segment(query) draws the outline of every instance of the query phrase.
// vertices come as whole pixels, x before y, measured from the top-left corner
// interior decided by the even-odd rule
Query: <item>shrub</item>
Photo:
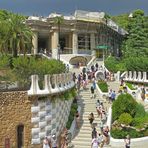
[[[111,130],[111,134],[113,138],[120,139],[125,138],[127,136],[127,132],[119,129],[113,129],[115,130]]]
[[[136,112],[135,117],[144,117],[146,114],[144,107],[142,104],[137,104],[136,107]]]
[[[112,57],[108,57],[105,61],[105,65],[108,70],[112,72],[116,72],[119,71],[123,72],[127,70],[126,69],[125,64],[123,60],[116,59],[115,57],[111,56]]]
[[[126,81],[126,85],[132,90],[136,90],[135,89],[131,83],[127,82]]]
[[[73,103],[71,106],[70,115],[69,113],[68,122],[66,124],[66,128],[69,129],[70,128],[72,123],[74,119],[74,116],[76,112],[78,107],[76,103]]]
[[[133,119],[131,115],[127,113],[122,113],[124,114],[121,114],[118,120],[119,123],[121,124],[130,125],[130,123],[131,123]]]
[[[22,83],[22,84],[26,84],[28,83],[28,79],[31,75],[36,74],[38,74],[41,82],[42,81],[43,83],[43,79],[45,74],[56,74],[61,73],[65,71],[65,65],[63,63],[52,59],[52,60],[38,58],[37,60],[35,57],[18,57],[13,60],[13,72],[16,77],[16,80]]]
[[[148,71],[148,61],[146,57],[129,57],[131,58],[128,58],[125,60],[126,62],[125,61],[127,69],[129,71]]]
[[[130,94],[122,94],[120,95],[119,95],[117,99],[113,102],[112,108],[112,112],[113,120],[114,122],[117,118],[118,120],[118,118],[121,114],[127,112],[125,113],[129,113],[133,118],[135,115],[136,111],[136,107],[137,103]]]
[[[122,139],[126,137],[128,135],[130,135],[131,138],[136,138],[145,136],[144,135],[145,130],[144,132],[139,132],[134,129],[115,129],[111,131],[111,134],[113,138]]]
[[[72,88],[70,91],[73,98],[77,96],[77,93],[75,88]]]
[[[6,55],[1,55],[0,53],[0,69],[5,69],[9,67],[9,61],[10,57]]]
[[[108,92],[108,86],[106,82],[104,81],[98,81],[98,85],[102,92]]]
[[[134,126],[137,128],[143,128],[145,124],[145,126],[146,126],[148,122],[148,116],[147,115],[143,117],[138,117],[133,119],[132,124]]]

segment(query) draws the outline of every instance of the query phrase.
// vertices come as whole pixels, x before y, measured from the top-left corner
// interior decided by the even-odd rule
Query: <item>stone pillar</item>
[[[91,49],[92,55],[95,55],[96,54],[94,48],[95,50],[95,34],[93,33],[91,33],[90,38],[91,45]]]
[[[49,33],[48,42],[48,49],[47,49],[50,54],[51,52],[51,35]]]
[[[38,52],[38,32],[34,32],[33,39],[32,38],[33,50],[33,54],[37,54]]]
[[[52,52],[52,57],[56,59],[58,58],[58,49],[59,37],[58,30],[54,30],[52,34],[51,44]]]
[[[73,54],[77,54],[78,52],[78,35],[76,31],[73,32],[72,40],[72,44]]]
[[[88,35],[85,35],[85,50],[89,49],[88,48]]]
[[[69,37],[69,45],[68,43],[70,49],[71,47],[72,49],[72,34],[70,32]]]

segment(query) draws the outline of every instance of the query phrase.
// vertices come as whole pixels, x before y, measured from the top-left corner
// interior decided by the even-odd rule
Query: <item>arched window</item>
[[[18,125],[17,128],[17,148],[22,148],[24,145],[24,125]]]

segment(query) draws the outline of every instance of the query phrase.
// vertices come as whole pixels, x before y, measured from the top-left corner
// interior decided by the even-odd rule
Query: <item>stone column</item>
[[[51,53],[51,35],[49,33],[48,42],[48,52]]]
[[[88,35],[85,35],[85,50],[89,49],[88,48]]]
[[[33,50],[33,54],[37,54],[38,52],[38,32],[34,32],[33,39],[32,38]]]
[[[73,54],[77,54],[78,52],[78,35],[76,31],[74,31],[72,37],[72,44]]]
[[[72,33],[69,33],[68,38],[68,43],[69,53],[70,53],[74,52],[72,50]]]
[[[51,44],[52,52],[52,57],[56,59],[58,58],[58,49],[59,37],[58,30],[54,30],[52,34]]]
[[[94,51],[95,47],[95,35],[96,34],[92,33],[90,35],[91,48],[92,55],[95,55],[95,49]]]

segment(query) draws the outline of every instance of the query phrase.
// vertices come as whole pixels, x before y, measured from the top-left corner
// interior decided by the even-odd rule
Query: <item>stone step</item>
[[[95,98],[91,98],[91,95],[90,88],[92,84],[90,82],[87,86],[87,90],[81,90],[79,94],[79,99],[76,101],[79,103],[77,104],[81,106],[80,121],[80,125],[81,125],[80,129],[77,129],[75,130],[76,136],[72,141],[73,145],[74,143],[74,148],[90,148],[91,146],[91,140],[92,142],[91,136],[92,130],[93,130],[88,119],[89,114],[93,111],[95,119],[94,122],[93,122],[95,126],[98,133],[100,132],[100,128],[99,125],[101,121],[100,116],[99,118],[96,109],[96,103],[98,99],[105,105],[106,104],[106,100],[102,99],[97,91],[95,92],[96,96]]]
[[[74,148],[90,148],[92,146],[88,145],[89,146],[82,145],[75,145]],[[111,148],[111,146],[103,146],[103,148]],[[120,147],[118,148],[122,148],[124,147]]]
[[[90,140],[85,141],[77,140],[72,140],[74,141],[71,143],[75,143],[75,144],[80,146],[81,145],[85,146],[83,145],[87,146],[90,145],[91,147],[91,137],[90,135]]]

